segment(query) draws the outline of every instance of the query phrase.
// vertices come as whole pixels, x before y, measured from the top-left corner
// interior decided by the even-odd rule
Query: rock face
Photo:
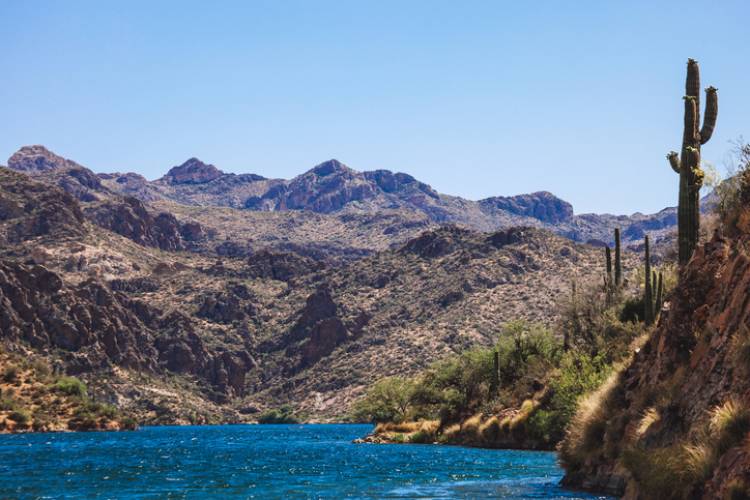
[[[299,370],[315,363],[324,357],[332,353],[335,348],[348,339],[349,333],[343,322],[337,315],[337,306],[333,300],[328,286],[323,285],[309,296],[298,320],[289,332],[288,338],[293,344],[286,349],[292,355],[299,354],[300,360],[295,369]]]
[[[222,176],[224,173],[212,165],[204,163],[196,158],[190,158],[182,164],[174,167],[168,171],[164,178],[168,182],[172,184],[201,184],[209,182]]]
[[[85,215],[99,226],[126,237],[142,245],[156,247],[165,250],[183,250],[189,247],[186,242],[199,241],[206,237],[201,225],[194,223],[180,224],[172,214],[163,212],[153,216],[137,198],[127,197],[121,200],[106,202],[85,208]]]
[[[270,279],[288,282],[296,277],[308,274],[322,267],[321,263],[307,257],[301,256],[295,253],[287,252],[274,252],[266,250],[262,250],[251,255],[247,260],[248,268],[248,276],[255,278],[259,278]]]
[[[11,156],[8,162],[8,167],[12,169],[29,173],[41,172],[60,169],[73,168],[82,168],[80,165],[72,161],[61,157],[51,152],[43,146],[39,145],[25,146]]]
[[[148,336],[143,322],[130,308],[133,304],[123,296],[115,296],[104,287],[94,282],[86,282],[73,289],[63,286],[62,278],[42,266],[27,266],[11,262],[0,262],[0,301],[2,308],[0,315],[0,329],[6,338],[24,340],[38,348],[50,346],[59,348],[70,352],[71,364],[79,370],[89,370],[110,362],[128,367],[142,369],[154,369],[155,350],[148,346]]]
[[[0,225],[6,229],[0,232],[0,242],[15,243],[41,236],[54,238],[83,236],[87,231],[84,225],[84,216],[80,206],[72,196],[57,188],[31,180],[26,176],[0,167]]]
[[[508,197],[494,197],[480,200],[479,204],[482,210],[487,211],[501,210],[515,214],[534,218],[546,223],[555,224],[570,220],[574,215],[572,205],[558,198],[551,193],[544,191],[530,194]]]
[[[669,495],[679,498],[742,498],[729,493],[750,490],[750,453],[745,440],[750,429],[747,416],[750,406],[750,366],[747,355],[750,350],[750,294],[750,259],[744,249],[750,240],[750,212],[745,208],[739,217],[737,234],[723,236],[717,233],[709,242],[698,248],[689,264],[682,270],[678,286],[669,296],[656,329],[607,393],[595,414],[600,416],[595,425],[582,426],[581,436],[593,435],[586,458],[580,457],[579,433],[571,433],[563,444],[563,462],[567,471],[564,481],[567,485],[620,494],[628,498],[665,498]],[[686,471],[691,449],[705,454],[707,464],[698,477]],[[720,407],[733,409],[734,420],[722,431],[715,416]],[[666,484],[658,481],[665,473],[669,480]],[[678,474],[686,474],[682,480],[674,481]]]

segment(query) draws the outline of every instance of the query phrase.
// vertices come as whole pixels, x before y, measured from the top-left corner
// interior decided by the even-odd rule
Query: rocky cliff
[[[708,242],[698,248],[691,261],[681,272],[679,285],[669,297],[657,327],[623,370],[585,404],[561,448],[563,463],[567,471],[564,481],[567,485],[621,494],[628,498],[746,498],[750,490],[750,448],[746,445],[750,426],[750,306],[750,258],[746,250],[750,239],[750,196],[747,189],[738,203],[736,218],[723,224],[723,233],[719,229]]]

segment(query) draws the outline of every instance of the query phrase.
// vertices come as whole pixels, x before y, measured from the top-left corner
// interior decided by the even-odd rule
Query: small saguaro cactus
[[[713,87],[705,88],[706,100],[704,122],[700,127],[700,80],[698,63],[693,59],[688,59],[687,67],[686,90],[684,98],[685,108],[683,137],[681,152],[671,151],[667,156],[671,167],[679,176],[678,221],[678,245],[679,264],[684,264],[689,261],[698,242],[700,221],[700,190],[702,186],[704,174],[700,167],[701,155],[701,145],[709,141],[714,130],[718,113],[718,104],[717,89]]]
[[[663,304],[664,296],[663,272],[659,272],[656,286],[656,295],[654,311],[654,319],[658,316],[661,310]]]
[[[652,276],[650,260],[649,238],[647,234],[645,237],[645,284],[644,307],[644,320],[647,325],[653,324],[654,319],[654,308],[652,284]]]

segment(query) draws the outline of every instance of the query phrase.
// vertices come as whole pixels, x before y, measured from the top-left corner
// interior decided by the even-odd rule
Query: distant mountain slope
[[[268,179],[258,175],[225,173],[216,167],[193,158],[171,169],[161,178],[151,181],[135,173],[96,174],[72,161],[60,157],[40,146],[25,146],[9,159],[8,167],[56,184],[83,201],[101,200],[116,194],[135,197],[146,203],[155,203],[165,207],[222,207],[242,210],[232,216],[237,227],[244,227],[242,213],[255,212],[295,213],[300,215],[281,217],[284,221],[308,218],[312,227],[306,232],[312,234],[321,218],[310,214],[321,214],[348,234],[356,224],[351,221],[358,218],[364,220],[377,214],[389,213],[394,227],[414,225],[420,219],[420,229],[451,223],[482,231],[491,231],[521,225],[545,228],[579,242],[611,243],[613,228],[621,227],[625,245],[639,245],[646,230],[656,237],[668,235],[676,225],[676,211],[672,207],[651,215],[574,214],[572,205],[548,192],[542,192],[506,197],[494,197],[473,201],[436,192],[433,188],[407,174],[382,170],[359,172],[336,160],[329,160],[290,180]],[[372,230],[360,225],[356,232],[369,234],[369,242],[359,238],[358,248],[372,251],[403,242],[417,233],[377,226]],[[275,239],[272,233],[261,234],[246,227],[241,231],[265,239]],[[295,239],[287,243],[305,246],[309,241]],[[343,235],[335,244],[340,245],[348,236]],[[345,249],[343,255],[357,255]],[[210,222],[204,218],[201,223],[210,226]],[[403,216],[402,225],[395,221]],[[172,211],[190,211],[177,208]]]

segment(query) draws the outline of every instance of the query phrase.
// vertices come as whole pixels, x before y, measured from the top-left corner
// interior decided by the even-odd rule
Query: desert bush
[[[0,399],[0,411],[10,411],[16,409],[16,403],[12,398],[8,397],[4,397]]]
[[[727,179],[715,186],[712,196],[712,201],[715,205],[714,209],[724,227],[731,232],[736,230],[740,215],[747,209],[747,202],[750,198],[750,145],[739,139],[735,144],[727,164]]]
[[[16,423],[20,427],[27,427],[31,419],[30,414],[26,410],[20,409],[16,409],[11,412],[8,416],[8,418]]]
[[[407,419],[412,408],[412,401],[415,385],[413,380],[403,377],[387,377],[380,380],[371,387],[363,398],[356,402],[353,408],[351,417],[354,421],[365,422],[402,422]]]
[[[130,416],[126,416],[126,417],[121,418],[119,422],[122,430],[135,430],[138,428],[138,424],[136,420]]]
[[[14,366],[7,366],[3,372],[2,379],[5,383],[14,383],[18,382],[19,378],[19,371],[18,367]]]
[[[284,405],[277,409],[270,409],[263,412],[258,416],[258,424],[296,424],[300,422],[295,415],[292,407],[288,405]]]
[[[53,386],[54,389],[64,394],[81,398],[87,398],[87,387],[82,381],[75,377],[64,376],[57,380]]]
[[[598,388],[606,379],[612,369],[611,365],[607,364],[601,355],[592,358],[586,354],[575,352],[567,352],[562,358],[559,368],[551,378],[549,384],[552,395],[548,403],[540,410],[531,415],[527,423],[527,430],[530,436],[539,441],[549,443],[558,443],[564,436],[566,427],[576,413],[580,399]]]
[[[35,360],[31,363],[31,367],[36,374],[40,379],[45,379],[49,377],[51,373],[50,367],[49,367],[48,363],[43,360]]]

